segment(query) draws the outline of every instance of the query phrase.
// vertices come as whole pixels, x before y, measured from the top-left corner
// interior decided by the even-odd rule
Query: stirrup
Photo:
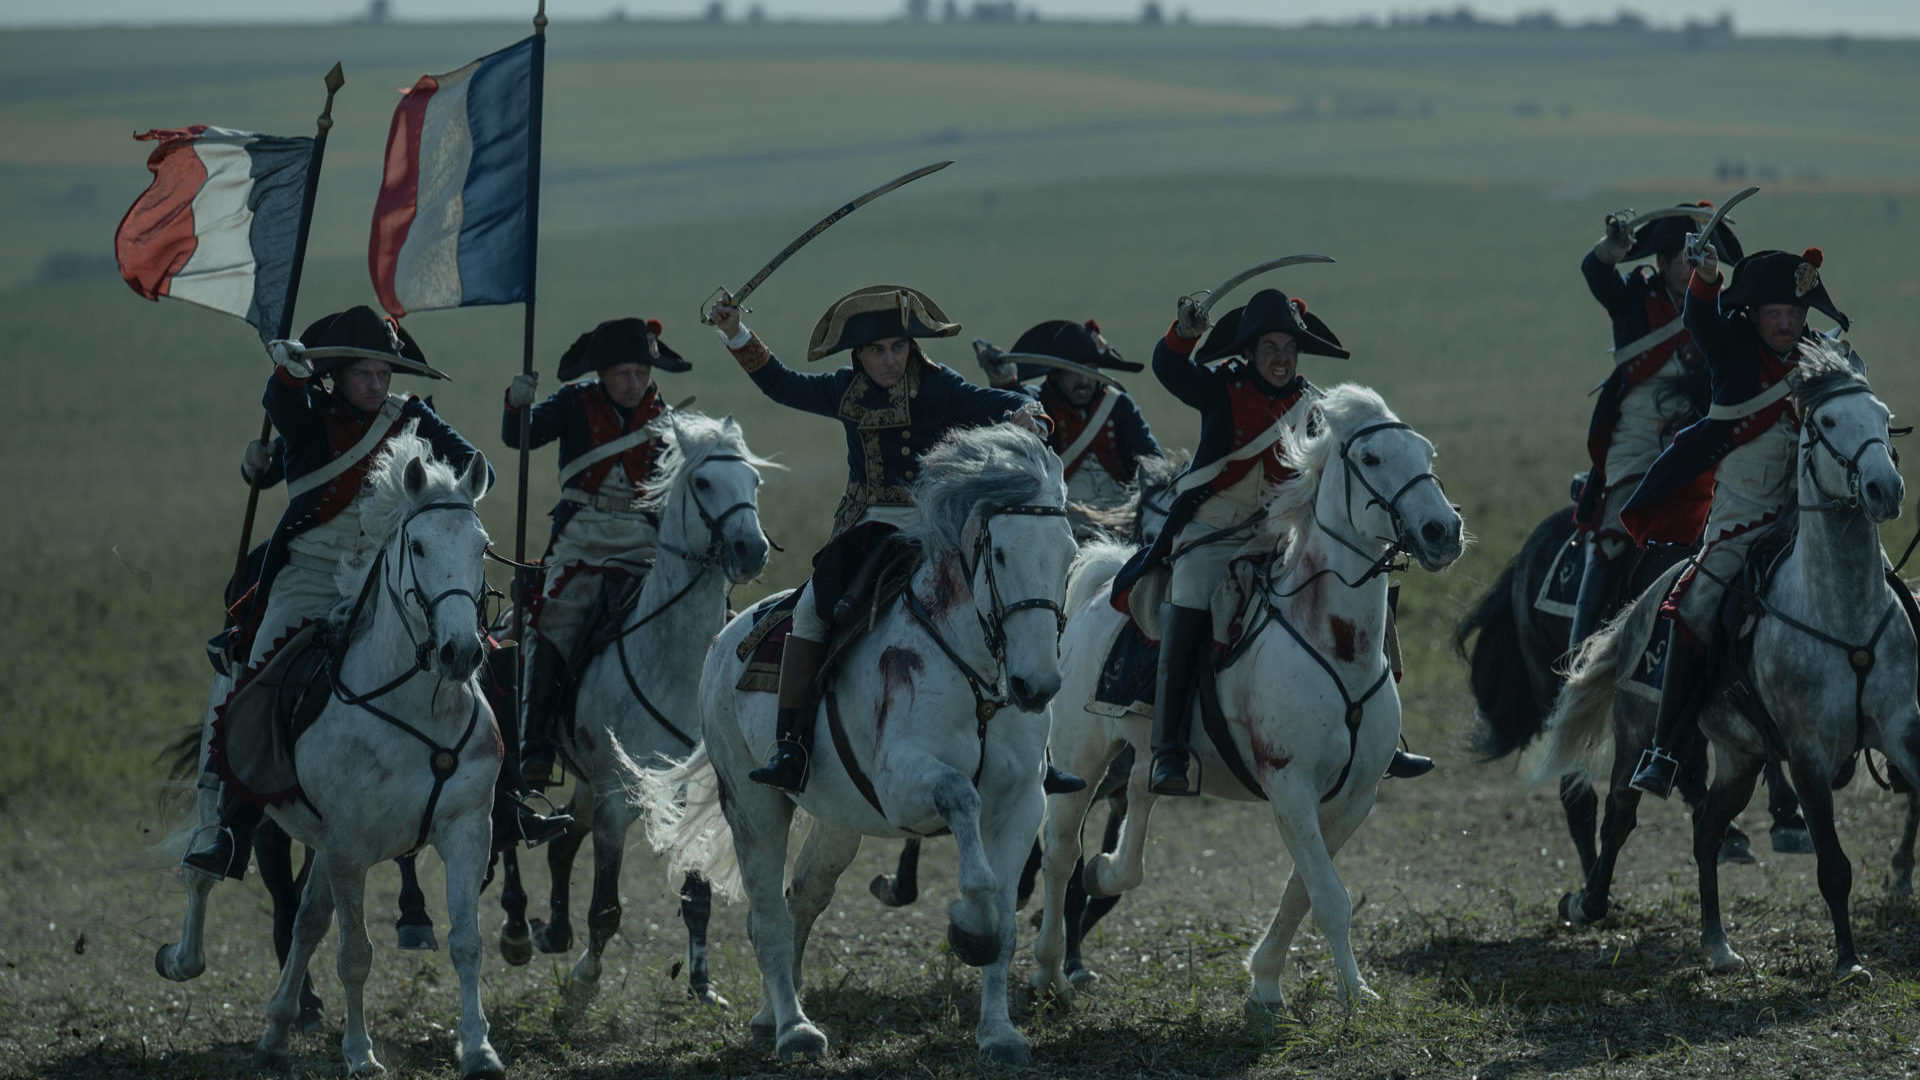
[[[806,747],[794,740],[777,739],[764,765],[749,772],[747,777],[752,781],[794,794],[803,793],[810,775],[810,755]]]
[[[1157,796],[1190,797],[1200,795],[1200,785],[1189,782],[1189,774],[1193,764],[1190,746],[1167,746],[1153,752],[1148,790]],[[1170,786],[1177,775],[1179,785],[1177,789]],[[1177,761],[1180,767],[1176,774],[1172,767]]]
[[[504,800],[513,810],[514,825],[519,840],[532,849],[563,836],[571,829],[575,819],[557,807],[543,791],[533,791],[524,796],[511,792],[504,793]],[[548,813],[542,814],[528,803],[528,799],[537,799],[546,804]]]
[[[1630,783],[1630,787],[1663,799],[1670,796],[1679,764],[1678,759],[1656,746],[1644,750]]]

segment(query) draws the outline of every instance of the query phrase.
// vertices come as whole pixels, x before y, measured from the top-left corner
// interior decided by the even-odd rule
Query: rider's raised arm
[[[1706,361],[1710,371],[1718,379],[1722,365],[1732,362],[1744,362],[1748,357],[1747,351],[1741,348],[1736,332],[1736,319],[1721,311],[1719,300],[1722,285],[1717,275],[1710,281],[1697,269],[1690,279],[1682,313],[1684,325]]]
[[[1610,314],[1616,318],[1635,310],[1640,301],[1626,279],[1612,264],[1605,262],[1591,249],[1583,259],[1580,269],[1591,294]]]
[[[263,393],[262,404],[275,430],[292,443],[301,444],[315,439],[324,441],[325,435],[319,411],[320,404],[313,399],[323,393],[315,381],[298,377],[283,366],[276,366]]]
[[[736,348],[733,341],[728,342],[729,351],[763,394],[779,404],[823,416],[837,417],[841,401],[852,378],[852,368],[843,368],[820,374],[801,373],[782,363],[756,335],[742,326],[741,333],[747,340]]]
[[[1192,354],[1200,344],[1200,337],[1189,338],[1178,333],[1177,327],[1171,327],[1155,347],[1150,367],[1154,375],[1167,390],[1184,403],[1204,412],[1212,407],[1221,399],[1222,391],[1209,368],[1192,360]]]

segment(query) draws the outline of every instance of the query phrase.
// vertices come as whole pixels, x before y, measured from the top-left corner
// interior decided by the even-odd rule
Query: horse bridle
[[[744,500],[729,506],[717,514],[711,513],[700,498],[698,488],[690,483],[688,488],[689,498],[703,523],[708,529],[709,541],[704,553],[696,554],[661,540],[656,542],[659,547],[683,558],[703,566],[714,566],[722,559],[720,553],[723,543],[721,531],[726,521],[738,512],[758,510],[754,500]],[[690,476],[709,463],[719,461],[747,461],[746,455],[735,453],[714,453],[706,456],[689,470]]]
[[[1812,504],[1800,503],[1798,509],[1816,512],[1844,512],[1861,508],[1862,471],[1859,463],[1866,452],[1876,444],[1887,447],[1891,455],[1892,448],[1888,438],[1876,435],[1865,439],[1851,455],[1844,454],[1828,439],[1817,420],[1817,411],[1828,403],[1838,398],[1862,393],[1871,394],[1871,387],[1855,383],[1837,389],[1808,404],[1803,428],[1812,433],[1812,442],[1805,445],[1802,451],[1807,467],[1806,471],[1816,494],[1826,501]],[[1848,491],[1844,497],[1832,496],[1821,484],[1817,473],[1811,465],[1815,448],[1823,449],[1845,470]]]
[[[980,512],[980,527],[973,546],[971,567],[966,558],[962,558],[962,569],[970,583],[983,567],[989,599],[989,610],[980,618],[989,649],[997,661],[1004,662],[1006,641],[1004,627],[1007,617],[1022,610],[1035,609],[1051,610],[1055,614],[1057,633],[1063,633],[1067,619],[1062,607],[1050,598],[1033,597],[1006,604],[1000,595],[992,559],[986,557],[991,548],[991,522],[994,517],[1006,515],[1067,518],[1067,508],[1035,504],[989,506]]]
[[[1384,430],[1413,430],[1410,424],[1398,421],[1383,421],[1362,428],[1341,443],[1339,455],[1348,481],[1345,502],[1345,513],[1349,531],[1357,535],[1359,530],[1353,519],[1354,486],[1356,482],[1370,497],[1361,509],[1369,509],[1378,504],[1389,514],[1394,536],[1376,538],[1388,541],[1388,548],[1377,556],[1369,553],[1361,544],[1342,535],[1316,518],[1316,522],[1327,535],[1352,552],[1371,561],[1370,568],[1355,581],[1347,583],[1351,587],[1358,587],[1377,575],[1393,568],[1395,559],[1405,553],[1404,541],[1409,531],[1398,505],[1399,500],[1422,481],[1432,481],[1445,494],[1444,485],[1433,472],[1427,471],[1410,478],[1389,497],[1379,490],[1351,457],[1350,451],[1360,439]]]

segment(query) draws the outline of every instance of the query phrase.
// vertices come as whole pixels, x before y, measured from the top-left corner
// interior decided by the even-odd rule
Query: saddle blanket
[[[243,798],[273,805],[286,805],[301,795],[293,753],[296,740],[315,721],[331,697],[329,673],[329,635],[324,624],[308,620],[264,656],[256,668],[241,673],[237,687],[216,710],[210,747],[211,764],[219,777],[232,784]]]
[[[1085,704],[1088,711],[1115,718],[1131,713],[1149,717],[1153,715],[1157,684],[1158,642],[1149,639],[1133,620],[1123,620],[1109,641],[1092,699]]]
[[[1556,553],[1534,604],[1535,609],[1547,614],[1570,619],[1574,617],[1586,565],[1585,535],[1576,532]]]

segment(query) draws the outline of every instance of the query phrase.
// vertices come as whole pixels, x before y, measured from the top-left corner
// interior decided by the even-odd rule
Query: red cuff
[[[750,374],[765,366],[772,359],[771,350],[754,334],[745,345],[738,349],[730,349],[729,351],[743,370]]]
[[[1716,282],[1711,283],[1704,281],[1697,270],[1690,276],[1689,285],[1689,293],[1700,300],[1716,300],[1720,289],[1720,283]]]
[[[275,377],[284,385],[294,388],[300,388],[305,386],[308,380],[293,374],[286,366],[275,365]]]
[[[1177,332],[1177,321],[1170,325],[1164,340],[1169,349],[1176,354],[1182,356],[1189,356],[1200,344],[1201,339],[1197,338],[1190,339],[1182,336]]]

